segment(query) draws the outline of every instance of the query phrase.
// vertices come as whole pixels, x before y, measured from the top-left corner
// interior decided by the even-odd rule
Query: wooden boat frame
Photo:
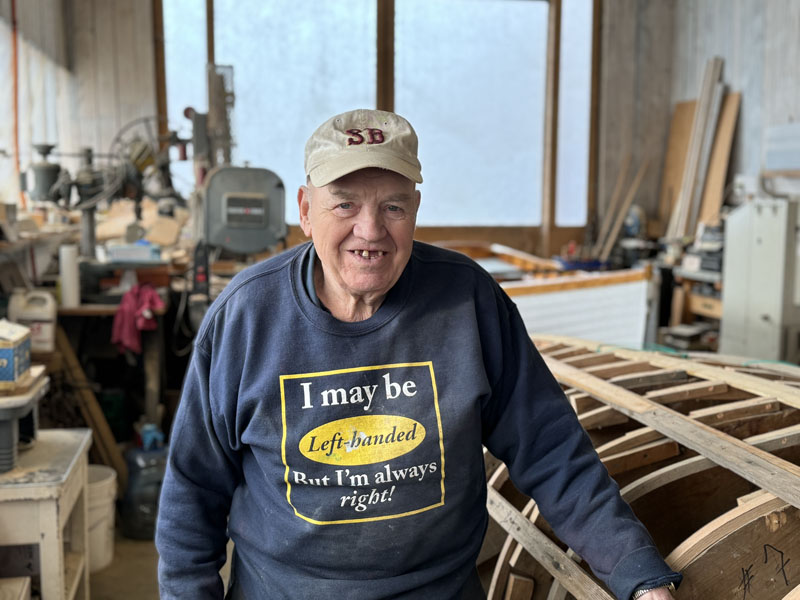
[[[695,534],[689,530],[683,544],[673,539],[662,540],[660,547],[674,565],[719,570],[729,578],[740,574],[726,571],[719,558],[730,557],[732,532],[758,529],[758,540],[773,534],[762,525],[767,520],[785,521],[800,529],[800,517],[787,520],[781,516],[800,512],[800,431],[800,367],[713,355],[682,357],[619,348],[585,340],[549,335],[533,335],[534,341],[551,371],[564,389],[612,476],[621,483],[623,497],[634,507],[655,506],[667,520],[678,519],[664,502],[672,487],[719,476],[729,483],[708,496],[695,519],[677,530],[698,526]],[[504,497],[503,486],[489,485],[487,504],[496,536],[497,525],[508,535],[505,541],[492,540],[497,551],[488,599],[508,598],[559,599],[571,594],[575,598],[610,598],[607,591],[576,562],[577,557],[545,533],[534,503]],[[800,598],[800,588],[790,588],[788,579],[757,598]],[[522,548],[553,580],[532,575],[531,566],[515,568]],[[743,510],[734,503],[751,501],[758,518],[741,517]],[[693,596],[689,582],[677,598],[708,598],[707,589],[703,596]],[[702,566],[714,556],[713,566]]]

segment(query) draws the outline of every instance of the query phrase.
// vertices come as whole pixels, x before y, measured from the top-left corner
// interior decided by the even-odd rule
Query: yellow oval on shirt
[[[370,464],[390,460],[406,454],[418,446],[425,439],[426,431],[422,424],[410,418],[392,415],[365,415],[332,421],[317,427],[303,436],[299,444],[299,450],[308,459],[325,464],[350,466]]]

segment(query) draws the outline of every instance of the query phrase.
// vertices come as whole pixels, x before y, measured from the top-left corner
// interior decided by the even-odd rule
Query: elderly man
[[[467,257],[413,241],[422,180],[415,133],[407,121],[392,113],[359,109],[333,117],[316,130],[306,145],[307,184],[298,192],[301,226],[312,241],[240,272],[211,307],[197,336],[171,438],[169,465],[163,487],[156,542],[160,553],[159,576],[163,598],[220,598],[224,594],[218,572],[224,561],[228,535],[235,543],[229,598],[396,598],[469,599],[483,597],[474,566],[488,522],[482,444],[507,463],[515,485],[531,495],[554,528],[619,598],[666,599],[681,576],[668,568],[603,467],[564,396],[529,339],[516,308],[490,276]]]

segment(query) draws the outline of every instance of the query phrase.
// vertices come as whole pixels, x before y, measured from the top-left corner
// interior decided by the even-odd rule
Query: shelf
[[[673,270],[673,276],[694,281],[698,281],[710,283],[719,283],[722,279],[722,273],[713,271],[692,271],[686,270],[680,267],[675,267]]]
[[[65,591],[64,598],[67,600],[72,600],[75,596],[79,586],[83,578],[83,571],[86,567],[86,560],[84,554],[77,552],[66,551],[64,557],[64,568],[65,574],[64,578],[65,586]]]
[[[717,319],[722,319],[722,299],[690,293],[688,299],[688,310],[695,315]]]

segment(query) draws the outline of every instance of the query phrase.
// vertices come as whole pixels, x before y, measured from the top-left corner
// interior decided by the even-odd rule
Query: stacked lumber
[[[600,457],[621,488],[622,495],[648,529],[669,565],[685,574],[678,598],[712,600],[742,597],[746,585],[748,597],[770,600],[793,598],[798,581],[790,559],[800,552],[800,368],[702,354],[692,359],[604,346],[593,342],[557,336],[534,336],[536,344],[592,439]],[[503,497],[508,485],[499,463],[491,479],[504,485],[490,486],[487,504],[494,523],[509,532],[494,560],[488,597],[493,600],[509,597],[542,600],[561,598],[609,598],[608,593],[542,520],[534,502],[515,495]]]
[[[628,187],[623,200],[622,189],[632,157],[628,155],[623,162],[623,166],[618,175],[608,209],[601,224],[597,239],[591,255],[602,262],[607,261],[619,235],[626,216],[631,206],[651,160],[647,157],[642,161],[634,178]]]
[[[698,100],[677,104],[673,115],[664,167],[659,208],[659,213],[663,218],[669,212],[669,221],[665,233],[668,239],[675,240],[694,235],[699,223],[714,225],[718,223],[720,210],[724,196],[725,180],[740,102],[740,93],[726,94],[722,76],[723,59],[715,57],[707,62]]]

